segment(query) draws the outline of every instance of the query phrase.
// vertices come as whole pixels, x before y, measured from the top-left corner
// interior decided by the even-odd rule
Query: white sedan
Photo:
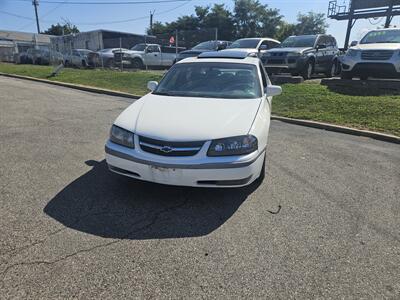
[[[176,64],[168,71],[159,84],[153,81],[148,83],[148,87],[152,92],[138,100],[121,113],[112,126],[109,139],[105,146],[106,158],[110,171],[141,180],[171,185],[202,187],[241,187],[263,179],[265,172],[266,147],[270,123],[272,97],[281,93],[281,88],[271,84],[259,58],[249,57],[244,52],[205,52],[198,57],[184,59]]]

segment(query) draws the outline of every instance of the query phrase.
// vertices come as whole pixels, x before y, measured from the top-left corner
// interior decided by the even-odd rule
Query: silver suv
[[[341,79],[351,79],[354,77],[359,77],[363,80],[365,80],[369,77],[392,78],[396,78],[400,77],[400,29],[382,29],[378,30],[373,30],[369,32],[362,38],[360,42],[352,42],[352,47],[347,51],[346,55],[341,58],[342,68]]]

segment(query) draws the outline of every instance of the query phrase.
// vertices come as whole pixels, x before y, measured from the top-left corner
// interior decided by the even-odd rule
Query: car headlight
[[[131,148],[134,148],[134,134],[131,132],[115,125],[113,125],[110,131],[110,140],[115,143]]]
[[[258,149],[258,143],[257,138],[252,135],[246,135],[242,136],[231,137],[222,139],[213,140],[208,150],[207,155],[210,156],[228,156],[243,155],[251,153]]]
[[[359,51],[353,49],[349,49],[346,54],[347,56],[354,57],[358,56]]]
[[[293,53],[289,53],[288,52],[287,57],[299,57],[303,54],[296,52],[291,52]]]
[[[246,56],[251,57],[258,57],[258,54],[253,52],[254,53],[250,53]]]

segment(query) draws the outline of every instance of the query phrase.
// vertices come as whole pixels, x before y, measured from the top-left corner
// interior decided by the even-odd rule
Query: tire
[[[329,70],[327,70],[327,72],[325,74],[327,78],[331,78],[337,75],[338,66],[337,61],[334,61],[331,66]]]
[[[82,67],[85,68],[87,67],[87,64],[85,60],[82,60]]]
[[[342,71],[341,74],[341,79],[344,80],[352,80],[353,78],[353,76],[351,72],[346,72]]]
[[[140,59],[136,58],[132,60],[131,64],[132,68],[137,69],[143,69],[144,67],[143,63]]]
[[[301,73],[301,74],[305,81],[306,80],[311,79],[312,76],[314,72],[314,65],[313,61],[309,60],[306,64],[304,68]]]

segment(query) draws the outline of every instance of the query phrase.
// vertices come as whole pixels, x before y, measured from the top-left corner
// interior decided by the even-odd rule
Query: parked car
[[[258,58],[248,56],[247,52],[220,52],[204,52],[197,57],[188,58],[177,63],[168,71],[159,84],[154,81],[148,82],[148,87],[152,92],[138,100],[121,113],[112,126],[109,139],[105,147],[107,163],[111,171],[137,179],[164,184],[203,187],[235,187],[246,186],[257,180],[262,182],[265,172],[266,147],[270,123],[272,97],[281,93],[281,88],[271,84],[262,64]]]
[[[341,75],[342,79],[351,79],[354,77],[360,77],[363,81],[371,77],[394,78],[400,77],[400,29],[381,29],[379,30],[373,30],[369,32],[362,38],[360,42],[353,42],[351,47],[343,57],[341,57],[342,71]]]
[[[184,48],[178,48],[178,51],[176,51],[176,47],[170,46],[161,46],[157,44],[137,44],[129,50],[125,51],[114,51],[114,59],[115,63],[119,62],[130,67],[138,69],[142,69],[146,66],[155,68],[164,67],[168,67],[172,66],[177,56],[176,53],[185,50]]]
[[[100,50],[97,52],[99,56],[100,61],[100,65],[104,66],[105,67],[112,67],[114,64],[114,54],[115,52],[128,51],[128,49],[122,48],[106,48],[108,49],[104,49]]]
[[[28,57],[28,55],[26,51],[19,53],[17,57],[16,62],[20,64],[26,64],[30,63]]]
[[[34,48],[29,48],[26,52],[26,62],[32,64],[42,65],[46,65],[50,64],[50,52],[48,49]]]
[[[185,58],[198,56],[200,54],[204,52],[211,51],[218,51],[226,49],[228,46],[232,44],[232,42],[220,40],[211,40],[213,41],[209,41],[203,42],[193,47],[192,49],[183,51],[179,53],[175,61],[176,62],[181,60]]]
[[[244,39],[239,39],[235,41],[224,50],[222,51],[232,51],[247,52],[251,56],[256,56],[260,57],[269,49],[275,48],[279,46],[280,42],[276,40],[269,38],[242,38]]]
[[[267,51],[263,56],[262,60],[269,73],[278,73],[284,71],[289,72],[294,76],[302,75],[305,79],[310,79],[314,73],[323,73],[328,77],[334,76],[338,73],[339,67],[339,58],[340,52],[335,38],[329,35],[320,34],[318,35],[314,35],[292,36],[287,38],[278,48]]]
[[[100,65],[100,63],[99,54],[93,51],[86,49],[73,49],[71,53],[64,56],[64,65],[66,66],[81,67],[95,67]]]

